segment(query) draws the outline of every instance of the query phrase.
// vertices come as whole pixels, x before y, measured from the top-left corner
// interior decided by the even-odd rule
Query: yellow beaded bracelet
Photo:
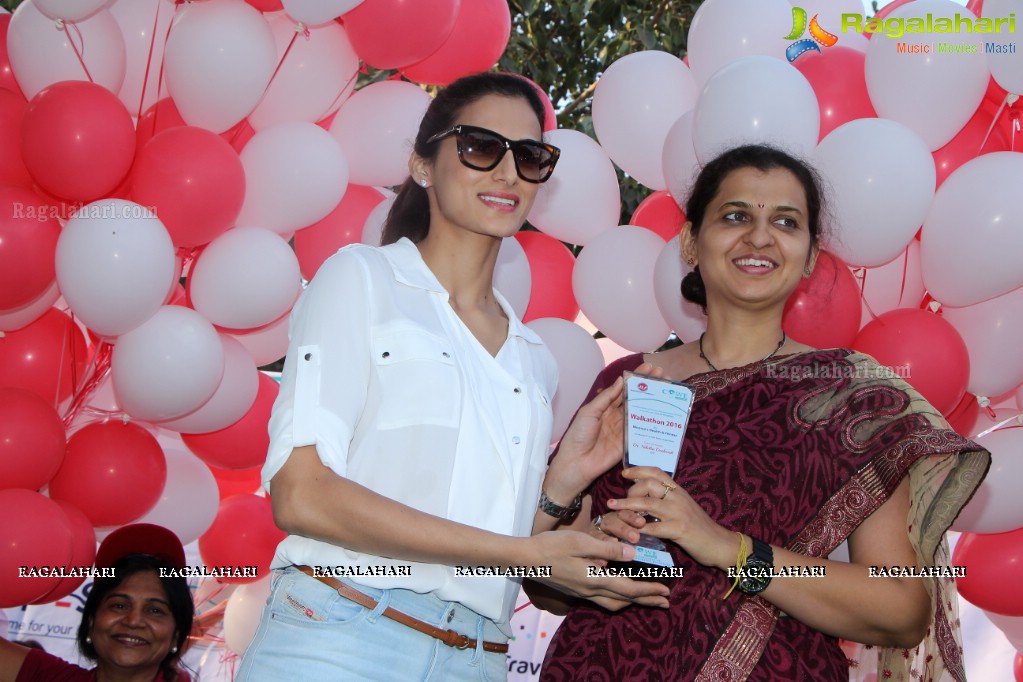
[[[736,532],[740,539],[740,546],[736,563],[736,574],[732,585],[727,592],[723,595],[722,600],[726,600],[739,584],[741,573],[745,566],[748,555],[748,549],[746,544],[744,535],[740,532]]]

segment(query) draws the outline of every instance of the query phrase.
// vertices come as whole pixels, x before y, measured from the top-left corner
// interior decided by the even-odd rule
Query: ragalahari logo
[[[793,19],[792,31],[784,38],[788,40],[796,40],[786,50],[786,56],[789,62],[793,62],[802,55],[811,50],[821,52],[820,46],[827,47],[834,46],[838,41],[838,36],[823,29],[818,22],[818,15],[814,15],[810,21],[808,29],[811,38],[801,38],[807,30],[807,14],[805,10],[799,7],[793,7],[792,11]]]

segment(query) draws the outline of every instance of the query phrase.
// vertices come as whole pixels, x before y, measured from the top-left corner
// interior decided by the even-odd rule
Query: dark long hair
[[[745,145],[728,150],[705,165],[699,173],[685,207],[686,217],[692,224],[690,230],[694,238],[698,235],[709,204],[718,193],[724,181],[732,172],[745,168],[753,168],[762,172],[780,168],[787,170],[793,174],[803,187],[806,196],[808,213],[808,223],[811,241],[811,250],[819,244],[823,231],[823,216],[825,208],[823,184],[817,172],[807,164],[779,149],[765,145]],[[707,299],[704,283],[698,266],[681,281],[681,292],[684,298],[706,309]]]
[[[98,655],[90,639],[91,630],[97,612],[105,597],[131,576],[137,573],[149,571],[157,576],[164,588],[177,631],[173,647],[177,651],[170,652],[160,663],[160,670],[165,681],[174,680],[178,673],[177,665],[184,650],[194,620],[194,606],[186,578],[176,575],[161,576],[161,569],[173,569],[172,564],[159,557],[145,554],[128,554],[114,562],[112,566],[114,577],[97,577],[86,599],[77,635],[77,644],[82,655],[93,661],[98,661]]]
[[[423,159],[433,160],[437,153],[439,142],[426,143],[432,136],[453,127],[464,109],[485,96],[494,95],[524,99],[534,111],[542,129],[545,116],[543,101],[533,85],[521,77],[506,73],[483,72],[458,79],[442,89],[431,102],[421,122],[413,147],[415,153]],[[381,240],[382,245],[393,243],[405,236],[417,244],[429,233],[430,214],[427,191],[409,176],[400,187],[385,222]]]

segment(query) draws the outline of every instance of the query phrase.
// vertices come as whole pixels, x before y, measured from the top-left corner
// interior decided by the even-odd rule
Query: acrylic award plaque
[[[656,466],[674,479],[674,476],[693,402],[693,390],[683,383],[626,371],[624,405],[626,420],[624,432],[624,466]],[[635,544],[636,554],[633,565],[671,567],[675,564],[662,540],[642,533],[639,542]]]

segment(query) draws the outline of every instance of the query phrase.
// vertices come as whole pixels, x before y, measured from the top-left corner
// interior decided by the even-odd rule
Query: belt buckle
[[[470,647],[471,640],[466,634],[460,633],[453,630],[447,630],[455,638],[450,646],[460,649],[466,649]]]

